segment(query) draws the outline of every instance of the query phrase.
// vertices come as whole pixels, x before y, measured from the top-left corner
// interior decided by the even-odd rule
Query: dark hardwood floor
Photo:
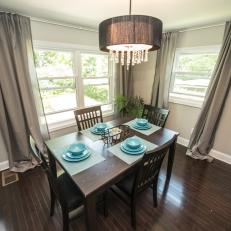
[[[231,166],[215,160],[211,163],[194,160],[185,156],[185,148],[179,145],[177,147],[172,177],[168,187],[164,187],[165,179],[165,173],[164,166],[160,177],[158,195],[159,208],[154,208],[152,204],[152,191],[148,190],[140,196],[137,206],[137,231],[142,230],[152,230],[160,231],[167,230],[171,231],[180,230],[184,231],[191,230],[214,230],[218,231],[227,230],[231,230]],[[0,189],[0,231],[38,231],[43,230],[47,231],[62,230],[62,223],[60,207],[56,206],[55,215],[51,218],[49,215],[49,196],[48,183],[44,174],[39,167],[20,175],[20,181]],[[99,211],[97,219],[98,224],[101,230],[119,231],[132,230],[130,223],[130,211],[128,207],[113,194],[109,192],[108,208],[109,206],[109,215],[106,219]],[[84,215],[82,214],[70,222],[71,226],[71,230],[85,230]]]

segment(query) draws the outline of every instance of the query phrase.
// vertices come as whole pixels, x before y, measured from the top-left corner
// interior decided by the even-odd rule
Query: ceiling
[[[81,0],[83,1],[77,0],[0,0],[0,9],[11,11],[38,18],[70,24],[83,26],[96,29],[101,21],[110,17],[128,14],[129,0]],[[132,14],[141,14],[148,15],[160,18],[163,22],[164,30],[171,30],[187,28],[220,23],[231,19],[231,0],[133,0],[132,7]]]

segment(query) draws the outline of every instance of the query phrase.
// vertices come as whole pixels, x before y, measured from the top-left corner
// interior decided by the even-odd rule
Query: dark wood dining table
[[[56,161],[58,161],[55,151],[62,147],[69,145],[76,142],[83,142],[92,149],[101,154],[105,159],[105,160],[77,174],[70,176],[81,191],[85,199],[85,213],[87,230],[90,231],[97,230],[96,217],[96,199],[97,195],[105,191],[111,186],[119,181],[126,175],[132,172],[137,165],[137,162],[133,164],[128,164],[112,154],[104,144],[102,140],[93,141],[79,132],[75,132],[60,137],[54,138],[46,142],[52,172],[56,175],[57,174],[56,167]],[[168,183],[170,179],[174,160],[176,139],[177,140],[178,133],[162,127],[161,129],[148,136],[131,129],[129,136],[133,136],[136,135],[153,143],[159,146],[171,144],[168,156],[166,179]],[[127,122],[131,120],[131,118],[120,118],[107,123],[111,126],[116,126]],[[59,162],[62,168],[62,163]]]

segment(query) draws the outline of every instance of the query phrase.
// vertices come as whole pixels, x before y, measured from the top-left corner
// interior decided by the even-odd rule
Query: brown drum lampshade
[[[116,63],[121,62],[122,65],[133,65],[147,60],[148,56],[148,51],[151,51],[159,49],[161,44],[162,30],[162,21],[156,18],[150,16],[140,15],[127,15],[123,16],[120,16],[107,19],[100,23],[99,28],[99,46],[100,50],[107,52],[112,56]]]

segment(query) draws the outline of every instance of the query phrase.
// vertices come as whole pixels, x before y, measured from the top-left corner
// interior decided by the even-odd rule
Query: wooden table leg
[[[96,203],[95,196],[93,195],[86,197],[85,202],[85,215],[87,231],[95,231],[97,230],[96,215]]]
[[[172,170],[174,159],[175,153],[176,139],[175,140],[170,147],[168,157],[167,171],[166,180],[167,182],[170,181]]]

